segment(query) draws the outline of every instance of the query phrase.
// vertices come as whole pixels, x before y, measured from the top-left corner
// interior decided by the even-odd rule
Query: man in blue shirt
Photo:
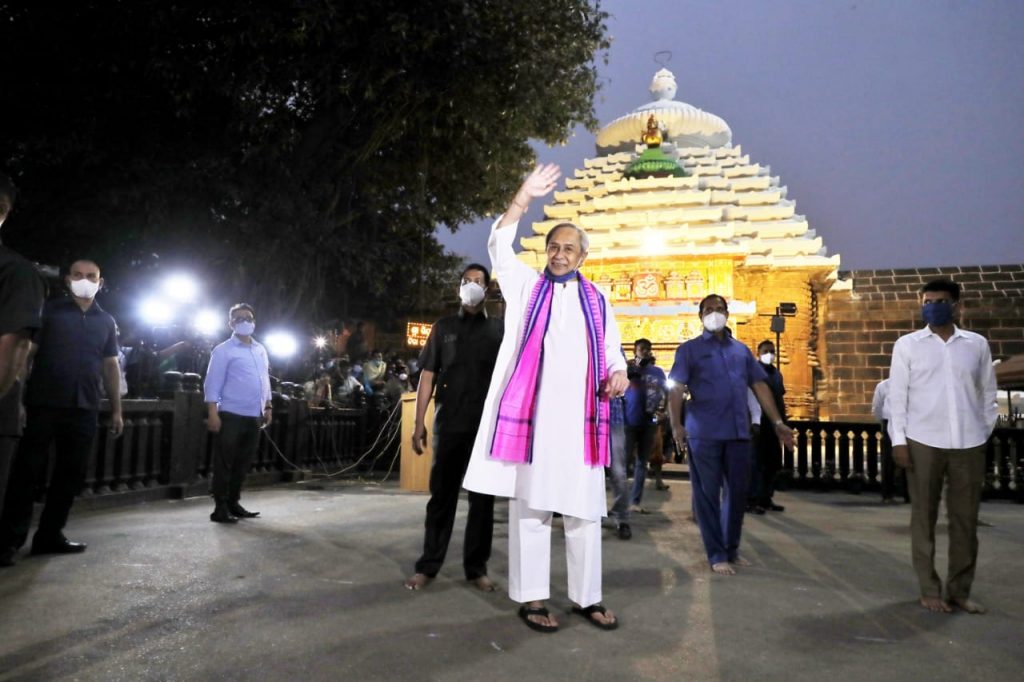
[[[85,552],[86,544],[68,541],[63,533],[73,501],[82,484],[97,431],[98,413],[102,396],[101,383],[111,406],[110,434],[118,437],[123,429],[120,395],[120,369],[117,358],[116,322],[94,300],[103,283],[98,264],[88,260],[78,260],[71,264],[65,282],[73,296],[49,301],[43,309],[41,328],[33,343],[29,358],[30,370],[25,397],[27,418],[25,430],[11,469],[0,527],[0,547],[18,549],[25,543],[31,523],[35,480],[47,465],[50,444],[55,443],[55,459],[46,494],[46,502],[32,544],[32,554],[63,554]]]
[[[238,303],[229,310],[229,325],[233,331],[233,336],[212,350],[204,388],[208,412],[208,430],[217,435],[213,459],[212,493],[215,501],[215,508],[210,521],[221,523],[236,523],[240,518],[255,518],[259,513],[246,510],[239,504],[241,487],[257,450],[260,427],[271,422],[272,410],[268,355],[263,345],[251,338],[255,329],[254,310],[249,304]]]
[[[690,472],[696,517],[710,565],[715,573],[730,575],[736,573],[731,565],[746,566],[751,564],[738,553],[746,501],[750,464],[750,417],[747,401],[748,388],[752,389],[776,433],[788,446],[792,445],[793,433],[783,422],[766,381],[766,374],[747,347],[734,339],[726,326],[728,310],[725,298],[712,293],[700,302],[698,311],[705,330],[701,335],[678,346],[669,378],[675,382],[670,393],[670,407],[674,440],[680,449],[689,437]],[[683,394],[687,389],[690,395],[684,427],[680,419]]]
[[[625,393],[625,446],[627,459],[635,452],[634,469],[634,479],[630,502],[635,512],[646,513],[640,506],[642,499],[648,460],[653,449],[657,428],[657,413],[661,410],[664,401],[666,380],[665,373],[656,366],[651,343],[647,338],[640,338],[634,344],[635,357],[626,370],[631,384]]]

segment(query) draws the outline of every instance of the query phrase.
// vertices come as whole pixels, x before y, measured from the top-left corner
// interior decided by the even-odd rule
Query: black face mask
[[[640,359],[639,364],[642,367],[646,367],[655,364],[656,359],[653,355]]]

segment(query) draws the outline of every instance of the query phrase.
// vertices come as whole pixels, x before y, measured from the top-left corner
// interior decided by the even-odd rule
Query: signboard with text
[[[421,347],[425,346],[431,330],[432,325],[428,323],[412,322],[407,322],[406,344],[410,347]]]

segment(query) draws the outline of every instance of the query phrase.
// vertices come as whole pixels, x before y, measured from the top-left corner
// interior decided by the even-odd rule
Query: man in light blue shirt
[[[229,310],[229,325],[233,331],[232,337],[215,347],[211,354],[204,387],[208,414],[208,429],[217,435],[213,460],[212,494],[215,500],[215,508],[210,521],[221,523],[236,523],[240,518],[254,518],[260,513],[247,511],[239,504],[241,487],[257,450],[260,427],[270,423],[272,418],[268,355],[264,346],[251,338],[255,328],[254,311],[250,304],[238,303]]]

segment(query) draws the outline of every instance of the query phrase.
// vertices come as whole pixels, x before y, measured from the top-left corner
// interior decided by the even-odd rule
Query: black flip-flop
[[[617,628],[619,623],[617,619],[609,623],[603,623],[591,617],[595,613],[605,614],[607,610],[602,604],[595,604],[584,608],[574,606],[571,611],[582,616],[595,626],[603,630],[613,630]]]
[[[530,628],[537,631],[547,633],[552,633],[558,631],[558,626],[547,625],[530,620],[529,617],[534,616],[548,617],[550,615],[548,610],[544,607],[529,607],[523,604],[518,611],[518,615],[526,624]]]

